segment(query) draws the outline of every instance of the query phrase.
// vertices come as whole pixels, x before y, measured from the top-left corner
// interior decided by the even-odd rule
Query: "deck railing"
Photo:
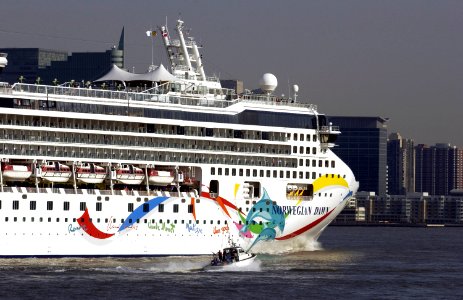
[[[16,93],[37,93],[49,96],[62,96],[88,98],[96,98],[108,100],[123,100],[129,103],[146,102],[157,102],[181,105],[225,108],[239,102],[243,101],[249,103],[255,103],[276,106],[285,106],[306,108],[312,111],[317,111],[317,106],[313,104],[294,102],[279,97],[256,94],[230,95],[227,100],[214,98],[214,95],[179,95],[159,94],[154,91],[150,93],[143,92],[121,91],[106,90],[87,88],[80,88],[61,86],[52,86],[17,83],[12,86],[12,90]],[[11,89],[5,88],[5,93],[11,93]]]

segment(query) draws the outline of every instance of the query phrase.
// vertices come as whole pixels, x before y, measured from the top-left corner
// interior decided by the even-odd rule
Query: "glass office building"
[[[351,168],[360,184],[359,191],[375,192],[378,196],[387,194],[387,130],[386,119],[379,117],[359,117],[333,116],[328,119],[332,124],[340,127],[341,134],[336,141],[337,146],[332,149]]]
[[[119,68],[124,68],[124,28],[122,30],[118,46],[103,52],[94,52],[68,53],[64,51],[38,48],[0,48],[0,52],[8,53],[8,65],[0,76],[0,81],[8,82],[11,84],[21,81],[25,83],[31,83],[52,84],[55,79],[61,84],[73,80],[79,83],[90,81],[98,78],[104,74],[111,68],[112,64],[116,64]]]

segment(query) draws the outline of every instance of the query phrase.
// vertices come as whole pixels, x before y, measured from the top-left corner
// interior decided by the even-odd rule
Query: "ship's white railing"
[[[240,96],[244,102],[253,103],[264,103],[270,105],[289,106],[296,107],[307,108],[310,110],[315,111],[317,110],[317,106],[313,104],[294,102],[288,101],[288,99],[281,98],[279,97],[262,95],[254,94],[250,94],[248,96],[247,94]]]
[[[79,88],[59,86],[36,85],[32,84],[15,83],[12,88],[14,92],[37,93],[47,95],[57,95],[86,98],[95,98],[115,100],[125,100],[131,103],[136,103],[136,101],[145,102],[158,102],[181,105],[214,107],[221,108],[225,108],[239,102],[243,101],[249,103],[257,103],[266,105],[287,106],[306,108],[313,111],[317,111],[317,106],[313,104],[302,103],[298,102],[292,102],[279,97],[255,94],[231,95],[232,99],[236,97],[234,100],[227,100],[211,98],[212,95],[181,95],[181,96],[166,94],[140,92],[118,91],[84,88]]]
[[[4,82],[0,82],[0,93],[3,94],[10,94],[12,93],[12,89],[10,85],[8,83]]]
[[[320,128],[320,132],[325,132],[340,131],[340,130],[339,126],[335,126],[331,125],[329,126],[321,126]]]
[[[58,86],[37,85],[16,83],[13,87],[14,92],[36,93],[48,95],[58,95],[87,98],[97,98],[115,100],[125,100],[131,103],[142,102],[157,102],[182,105],[199,106],[225,108],[236,103],[236,101],[209,98],[205,96],[189,96],[185,95],[179,96],[166,94],[148,93],[137,92],[117,91],[93,89]]]

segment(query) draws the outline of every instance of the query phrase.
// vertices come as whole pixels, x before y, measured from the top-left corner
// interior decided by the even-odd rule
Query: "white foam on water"
[[[308,239],[304,237],[296,237],[291,239],[283,241],[268,241],[257,244],[251,251],[258,254],[272,254],[270,255],[286,254],[304,251],[316,251],[323,250],[321,243],[317,241],[312,239]]]
[[[185,273],[202,270],[206,264],[210,261],[208,259],[203,261],[172,261],[167,263],[162,263],[150,266],[147,270],[151,272],[160,273]]]

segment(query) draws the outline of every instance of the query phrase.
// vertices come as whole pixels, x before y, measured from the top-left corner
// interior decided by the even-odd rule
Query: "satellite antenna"
[[[297,100],[297,94],[299,90],[299,86],[295,84],[292,86],[293,90],[294,102],[298,101]]]
[[[272,74],[270,73],[265,73],[260,80],[259,83],[261,90],[265,92],[267,95],[267,100],[269,100],[270,96],[277,86],[278,84],[277,78]]]

